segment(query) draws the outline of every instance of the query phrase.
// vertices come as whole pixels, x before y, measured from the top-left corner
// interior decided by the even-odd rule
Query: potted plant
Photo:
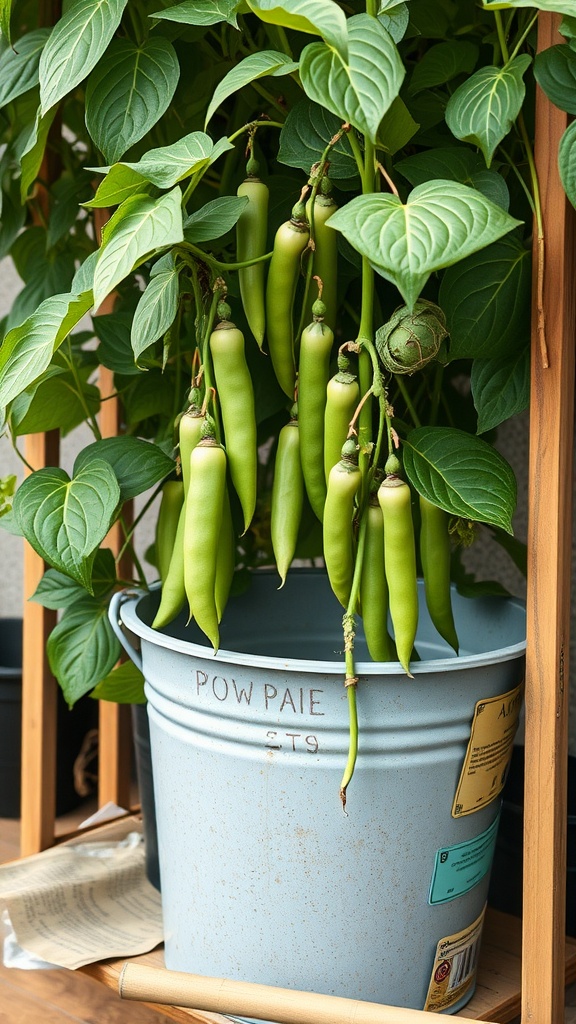
[[[51,566],[32,599],[64,611],[48,643],[49,660],[70,704],[86,692],[113,700],[142,700],[141,654],[117,626],[118,617],[141,637],[160,771],[165,777],[173,757],[167,737],[178,737],[182,760],[171,768],[201,814],[188,835],[188,811],[167,817],[175,782],[164,782],[157,806],[165,836],[178,831],[189,846],[171,862],[172,840],[165,842],[169,965],[189,969],[181,925],[192,913],[182,888],[207,901],[193,905],[211,931],[226,868],[214,851],[224,849],[247,890],[230,922],[254,914],[248,957],[238,964],[238,940],[221,930],[199,969],[334,991],[370,961],[357,994],[407,1004],[455,1010],[470,997],[505,757],[495,756],[493,788],[473,798],[456,791],[471,725],[493,700],[505,696],[502,717],[514,721],[521,678],[522,612],[515,602],[470,604],[450,592],[450,577],[472,592],[459,552],[480,522],[517,561],[523,553],[511,536],[516,487],[511,469],[491,444],[498,425],[527,406],[531,231],[542,232],[530,126],[534,76],[569,111],[576,93],[576,23],[567,0],[467,3],[284,1],[74,0],[51,25],[29,4],[1,9],[0,104],[3,137],[1,253],[11,255],[25,283],[6,321],[0,356],[0,406],[14,443],[25,433],[86,423],[94,435],[69,473],[57,467],[37,470],[25,479],[1,525],[23,535]],[[397,863],[380,886],[371,879],[391,850],[383,846],[379,731],[392,751],[391,777],[412,780],[410,789],[383,802],[409,808],[424,784],[408,767],[418,756],[391,741],[403,729],[434,730],[447,719],[438,692],[455,710],[465,687],[459,667],[485,668],[486,651],[506,651],[457,711],[445,813],[438,832],[426,823],[420,877],[392,919],[392,891],[401,888]],[[100,437],[97,367],[112,371],[126,426],[117,438]],[[249,846],[208,842],[225,804],[227,842],[244,793],[254,811]],[[354,937],[319,950],[335,901],[344,909],[337,936],[392,929],[372,959]],[[290,919],[285,940],[264,958],[262,921],[293,901],[312,926]],[[538,9],[559,12],[565,42],[534,59]],[[163,493],[150,569],[133,549],[139,524],[159,494]],[[115,521],[122,521],[136,579],[122,580],[104,538]],[[464,844],[477,867],[460,889],[442,868]],[[230,774],[230,747],[258,747],[258,789],[247,791],[245,752]],[[567,131],[560,158],[568,196],[575,194],[573,132]],[[381,982],[398,958],[423,963],[416,981]],[[338,858],[338,876],[314,874],[315,893],[301,892],[311,864]],[[306,972],[280,965],[300,926]],[[323,557],[328,575],[289,573],[292,560]],[[346,798],[358,754],[358,714],[360,721],[356,816],[347,815]],[[425,928],[414,907],[419,898],[446,916]],[[403,847],[399,832],[391,843],[397,860],[415,857],[413,831]],[[317,781],[342,777],[329,811]],[[125,503],[145,493],[144,508],[132,523],[122,516]],[[331,717],[323,757],[315,726]],[[120,636],[135,660],[117,667]],[[513,725],[490,740],[509,750]],[[339,981],[307,966],[328,960]],[[226,723],[216,763],[215,719]],[[222,649],[238,652],[232,668],[222,668]],[[122,605],[126,583],[145,593]],[[275,766],[292,761],[278,789]],[[435,740],[422,774],[433,775]],[[494,636],[478,640],[483,615]],[[458,631],[469,620],[460,661]],[[393,703],[401,709],[398,722],[386,719]],[[324,681],[307,679],[311,661]]]

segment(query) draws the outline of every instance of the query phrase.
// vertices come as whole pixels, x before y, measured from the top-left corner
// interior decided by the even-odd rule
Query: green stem
[[[517,56],[520,49],[530,32],[536,23],[538,18],[538,11],[530,20],[526,28],[520,37],[513,50],[510,56],[510,60],[512,60]]]
[[[272,256],[272,251],[248,261],[231,263],[219,261],[211,255],[205,252],[192,243],[184,243],[186,246],[186,251],[193,253],[198,259],[219,271],[225,272],[230,271],[234,271],[248,267],[258,263],[270,260]]]
[[[344,809],[346,805],[346,794],[347,788],[353,776],[358,752],[358,723],[356,697],[357,678],[355,672],[354,646],[355,630],[355,612],[358,602],[365,545],[367,520],[366,516],[362,516],[360,523],[357,551],[352,586],[347,608],[343,618],[343,625],[345,645],[345,664],[346,678],[345,683],[347,691],[349,716],[349,745],[348,756],[340,787],[340,796]]]
[[[100,441],[102,437],[98,422],[95,416],[90,410],[86,401],[73,356],[72,352],[70,339],[68,337],[68,353],[65,357],[76,384],[76,394],[84,411],[85,417],[96,439]]]
[[[444,371],[442,364],[438,363],[435,368],[434,381],[431,403],[430,412],[429,426],[435,426],[437,421],[438,411],[442,389],[442,383]]]
[[[145,515],[162,489],[163,480],[156,488],[139,513],[132,523],[129,529],[125,531],[125,540],[118,554],[115,559],[116,563],[119,563],[131,543],[131,539],[138,525],[142,520]]]
[[[496,28],[502,59],[504,63],[508,63],[509,59],[509,54],[506,36],[503,23],[502,16],[499,10],[495,10],[494,15]]]
[[[247,123],[227,137],[228,141],[232,143],[239,137],[254,128],[263,127],[274,127],[280,129],[284,128],[284,122],[274,121],[266,119],[267,120],[257,120]]]
[[[131,560],[138,575],[138,582],[146,587],[147,583],[145,573],[129,536],[129,531],[124,517],[120,514],[119,521],[128,543],[122,546],[122,551],[129,553]],[[119,564],[120,554],[115,559],[116,564]]]
[[[408,390],[401,375],[394,375],[397,386],[403,398],[414,425],[416,427],[421,427],[421,422],[413,404]]]
[[[257,81],[252,81],[250,84],[255,91],[272,106],[281,113],[285,113],[284,109],[274,96]]]
[[[499,149],[499,153],[503,156],[516,176],[525,194],[533,214],[535,214],[535,205],[533,196],[515,162],[502,146]]]

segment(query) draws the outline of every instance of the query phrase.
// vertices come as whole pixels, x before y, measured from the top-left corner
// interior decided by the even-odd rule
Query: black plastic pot
[[[503,802],[497,842],[492,870],[488,901],[493,908],[521,917],[522,911],[523,863],[524,746],[518,746],[514,749],[507,780],[503,793]],[[568,757],[567,867],[566,890],[566,933],[576,937],[576,757]]]
[[[15,818],[20,817],[21,781],[22,649],[22,619],[0,618],[0,817]],[[57,729],[57,749],[56,812],[59,816],[75,809],[87,795],[78,793],[74,783],[74,766],[85,737],[89,730],[98,728],[98,704],[88,698],[78,701],[73,710],[69,710],[59,689],[58,694]]]

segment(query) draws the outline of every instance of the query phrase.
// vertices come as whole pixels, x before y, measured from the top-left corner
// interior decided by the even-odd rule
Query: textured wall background
[[[528,459],[527,436],[527,416],[512,419],[499,434],[498,447],[514,468],[518,479],[518,507],[515,519],[515,533],[521,539],[525,540],[527,529],[527,471]],[[521,597],[525,595],[524,579],[508,557],[483,530],[478,540],[465,556],[466,565],[481,578],[497,579],[513,593]],[[22,574],[22,541],[0,530],[0,567],[2,582],[0,589],[0,616],[18,616],[22,614],[23,602],[29,595],[23,595]],[[5,260],[0,263],[0,317],[9,309],[14,297],[21,287],[21,283],[10,261]],[[79,429],[62,440],[61,463],[70,473],[77,451],[92,439],[87,430]],[[20,480],[23,475],[22,463],[15,454],[7,437],[0,437],[0,476],[15,472]],[[141,556],[152,541],[156,509],[152,508],[139,531],[137,549]],[[576,688],[572,684],[571,703],[571,731],[570,752],[576,756]],[[571,652],[571,679],[576,675],[576,625],[573,621]],[[576,594],[573,571],[572,601],[573,607]],[[150,568],[150,579],[155,577]]]

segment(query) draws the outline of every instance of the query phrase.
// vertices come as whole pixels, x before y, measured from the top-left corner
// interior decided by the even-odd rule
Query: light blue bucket
[[[110,618],[134,661],[142,666],[146,680],[158,825],[166,965],[170,969],[326,993],[420,1009],[425,1005],[433,972],[457,995],[448,1012],[459,1010],[473,994],[478,946],[476,934],[460,956],[438,960],[438,944],[476,923],[485,906],[500,799],[462,817],[452,817],[453,802],[467,748],[476,703],[511,692],[523,682],[525,610],[516,599],[467,600],[454,594],[454,610],[462,654],[456,658],[433,630],[422,599],[414,679],[409,679],[396,663],[377,664],[368,660],[363,636],[356,638],[360,748],[345,815],[338,797],[348,747],[348,717],[343,668],[341,611],[322,572],[293,572],[280,592],[275,573],[255,573],[249,592],[230,600],[221,629],[221,650],[215,656],[183,615],[164,631],[151,630],[159,592],[115,595]]]

